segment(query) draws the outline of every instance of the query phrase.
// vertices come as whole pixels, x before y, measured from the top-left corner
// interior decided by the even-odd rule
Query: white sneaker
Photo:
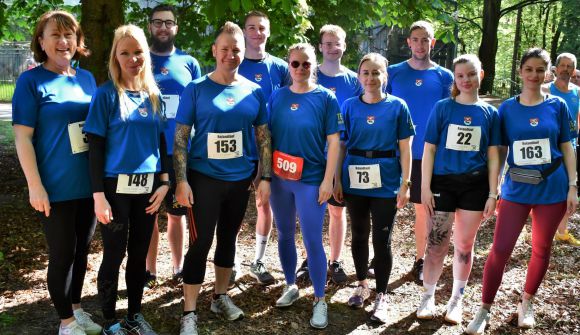
[[[417,318],[422,319],[432,319],[434,318],[435,310],[435,302],[434,295],[429,295],[425,293],[424,293],[421,299],[421,302],[419,307],[416,312]]]
[[[386,323],[388,320],[387,295],[384,293],[378,293],[375,300],[372,313],[370,317],[372,319],[370,320],[378,321],[382,323]]]
[[[462,300],[462,296],[455,296],[451,297],[447,305],[447,311],[445,317],[445,321],[456,325],[462,323],[463,305]]]
[[[180,330],[180,335],[198,335],[197,324],[197,315],[193,313],[191,313],[184,316],[183,315],[181,319]]]
[[[81,308],[73,311],[74,316],[79,326],[84,330],[87,335],[97,335],[101,333],[102,327],[96,323],[91,319],[91,314],[87,313]]]
[[[276,302],[276,307],[288,307],[290,306],[300,297],[299,292],[297,285],[293,284],[291,285],[285,285],[283,292],[281,296]]]
[[[469,324],[466,330],[466,333],[472,335],[479,335],[483,334],[485,329],[487,325],[490,321],[490,312],[482,307],[481,306],[473,319]]]
[[[59,335],[86,335],[86,333],[82,328],[76,321],[73,321],[64,327],[60,326],[59,329]]]
[[[532,300],[522,300],[518,305],[517,311],[518,315],[518,328],[525,328],[530,329],[535,327],[535,321]]]
[[[327,304],[324,300],[320,300],[313,303],[313,312],[312,316],[310,320],[310,324],[313,328],[322,329],[326,328],[328,324],[328,319]]]
[[[237,320],[244,317],[244,312],[240,308],[236,306],[228,295],[225,294],[220,296],[217,300],[212,300],[211,307],[211,311],[217,314],[221,315],[228,320],[231,321]]]

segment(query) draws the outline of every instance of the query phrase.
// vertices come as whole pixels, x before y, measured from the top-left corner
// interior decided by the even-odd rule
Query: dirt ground
[[[283,310],[272,307],[282,291],[283,277],[278,259],[275,229],[267,253],[266,260],[277,280],[275,285],[268,287],[257,285],[247,273],[254,254],[254,235],[255,209],[251,198],[241,234],[238,253],[242,261],[244,274],[235,288],[229,291],[235,303],[245,311],[246,317],[242,321],[230,322],[219,319],[209,311],[213,279],[212,252],[208,261],[208,271],[198,307],[200,334],[404,334],[461,334],[480,304],[483,266],[492,242],[494,219],[482,223],[475,249],[474,267],[465,295],[464,323],[454,327],[443,321],[444,306],[450,295],[452,283],[452,265],[448,256],[436,295],[439,316],[431,321],[418,321],[415,316],[422,289],[411,281],[409,274],[414,256],[414,240],[412,226],[415,211],[409,206],[399,212],[393,238],[394,265],[389,286],[389,298],[394,309],[389,322],[384,325],[374,323],[367,318],[371,305],[362,310],[353,310],[347,307],[346,302],[356,282],[350,249],[350,231],[342,255],[349,278],[348,286],[342,287],[329,284],[326,291],[329,302],[329,327],[317,332],[309,327],[313,291],[311,287],[301,287],[302,297],[292,307]],[[39,220],[28,204],[26,183],[20,169],[13,147],[2,145],[0,149],[0,270],[0,334],[57,334],[58,318],[48,296],[46,284],[47,251]],[[516,305],[523,286],[527,262],[530,256],[531,231],[528,224],[519,240],[508,266],[493,311],[490,334],[580,334],[580,287],[580,249],[560,244],[554,244],[550,267],[538,294],[536,305],[537,328],[521,332],[516,326]],[[164,216],[161,215],[161,237],[158,270],[162,285],[144,293],[143,313],[159,334],[178,334],[182,303],[181,289],[170,282],[171,268]],[[96,289],[96,277],[101,258],[101,240],[97,229],[92,245],[83,295],[84,309],[93,314],[96,321],[102,321]],[[123,315],[127,306],[123,267],[121,274],[118,305],[119,316]],[[570,229],[580,235],[580,217],[577,213],[571,219]],[[305,253],[300,241],[297,247],[302,259]]]

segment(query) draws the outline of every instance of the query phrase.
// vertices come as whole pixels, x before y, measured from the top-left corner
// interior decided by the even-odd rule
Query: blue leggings
[[[296,219],[296,211],[298,215],[303,239],[307,253],[309,274],[313,285],[316,297],[323,297],[325,288],[327,267],[325,253],[322,240],[322,232],[326,203],[318,205],[318,186],[306,184],[301,182],[284,180],[273,176],[271,187],[271,204],[278,233],[278,245],[279,255],[287,285],[295,284],[296,278],[297,252],[295,241]]]

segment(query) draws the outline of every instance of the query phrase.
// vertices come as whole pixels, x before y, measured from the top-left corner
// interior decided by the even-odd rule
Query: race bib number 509
[[[273,154],[273,170],[276,175],[284,179],[296,181],[300,180],[302,175],[304,160],[300,157],[296,157],[276,150]]]

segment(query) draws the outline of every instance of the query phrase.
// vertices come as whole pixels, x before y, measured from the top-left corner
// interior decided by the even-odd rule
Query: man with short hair
[[[571,77],[571,78],[570,82],[577,86],[580,86],[580,70],[576,69]]]
[[[173,273],[173,281],[177,283],[181,282],[184,255],[183,251],[185,239],[187,208],[179,205],[175,198],[175,177],[172,164],[173,144],[176,123],[175,118],[181,94],[187,84],[201,76],[201,71],[198,61],[186,53],[175,47],[174,43],[178,28],[175,8],[169,5],[159,5],[152,9],[149,20],[148,29],[150,34],[151,42],[150,50],[155,78],[159,86],[165,106],[165,114],[167,118],[165,133],[170,166],[169,171],[171,185],[164,202],[167,214],[167,234],[172,257]],[[156,270],[156,264],[158,249],[159,233],[158,224],[156,219],[147,257],[146,288],[152,288],[157,284]]]

